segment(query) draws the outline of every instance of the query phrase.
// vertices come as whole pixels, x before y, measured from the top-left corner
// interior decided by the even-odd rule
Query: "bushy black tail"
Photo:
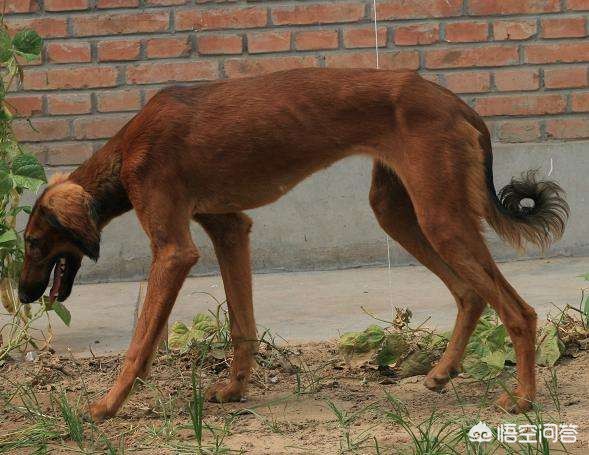
[[[564,198],[564,191],[556,182],[537,180],[536,176],[537,172],[533,170],[525,173],[518,179],[514,179],[497,194],[494,187],[492,175],[492,163],[487,163],[487,182],[492,199],[492,206],[487,218],[489,223],[499,235],[518,249],[523,249],[525,241],[531,242],[543,250],[549,247],[552,243],[563,235],[565,227],[569,214],[569,206]],[[522,205],[522,201],[528,199],[534,203],[530,206]]]

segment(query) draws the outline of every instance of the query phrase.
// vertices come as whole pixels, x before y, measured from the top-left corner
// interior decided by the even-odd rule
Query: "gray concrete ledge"
[[[312,176],[275,204],[251,211],[254,224],[252,235],[253,268],[259,272],[315,270],[348,268],[364,265],[384,265],[387,259],[386,240],[384,232],[378,227],[368,203],[371,162],[368,158],[354,157],[338,163],[324,172]],[[512,178],[531,168],[539,169],[543,178],[549,170],[551,158],[553,171],[550,178],[560,183],[567,192],[572,214],[564,238],[545,253],[545,256],[578,256],[589,255],[589,239],[588,233],[589,217],[586,200],[589,194],[589,141],[528,144],[497,144],[494,149],[494,172],[496,186],[498,190]],[[134,215],[130,212],[110,224],[103,233],[101,257],[96,265],[86,260],[79,276],[80,281],[87,282],[140,279],[146,276],[151,258],[147,240]],[[210,242],[199,227],[194,223],[194,238],[202,253],[202,259],[192,271],[192,275],[205,275],[217,272],[217,265]],[[517,254],[490,232],[488,238],[494,256],[499,260],[517,259]],[[391,241],[391,257],[393,265],[415,264],[415,260],[396,244]],[[539,257],[539,252],[531,249],[525,257]]]
[[[362,329],[377,322],[362,311],[362,306],[379,318],[390,320],[393,312],[392,306],[410,308],[413,313],[415,325],[429,318],[427,325],[442,330],[452,329],[457,308],[450,293],[437,277],[422,266],[392,267],[390,274],[386,268],[367,267],[358,269],[326,271],[262,274],[254,274],[254,308],[259,333],[266,328],[290,342],[325,340],[336,337],[343,332]],[[122,282],[80,285],[74,287],[72,294],[66,303],[72,314],[72,325],[67,327],[54,317],[54,346],[60,353],[69,348],[75,353],[88,354],[90,347],[96,354],[125,351],[132,335],[133,317],[140,286],[139,282]],[[587,283],[577,276],[589,270],[589,258],[557,258],[551,259],[510,262],[499,265],[504,275],[526,301],[535,308],[543,321],[548,312],[556,313],[556,307],[564,308],[565,304],[578,305],[581,287],[587,287]],[[216,309],[216,304],[212,296],[222,302],[225,298],[221,278],[216,276],[189,278],[185,283],[177,299],[169,322],[180,320],[189,323],[196,313]]]

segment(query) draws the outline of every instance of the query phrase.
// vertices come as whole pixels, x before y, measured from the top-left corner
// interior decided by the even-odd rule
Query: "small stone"
[[[277,384],[279,382],[279,378],[277,376],[273,376],[269,378],[269,382],[273,384]]]
[[[32,362],[34,362],[38,357],[38,353],[35,351],[28,351],[25,356],[25,361]]]

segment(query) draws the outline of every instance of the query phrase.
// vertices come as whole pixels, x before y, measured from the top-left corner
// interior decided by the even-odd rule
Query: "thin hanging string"
[[[373,0],[374,25],[375,46],[376,64],[376,68],[379,69],[379,52],[378,33],[378,28],[377,11],[377,7],[376,0]]]
[[[394,304],[393,293],[392,274],[391,261],[390,240],[388,234],[385,233],[386,239],[387,252],[388,272],[388,283],[390,299],[391,307],[392,311]],[[375,48],[376,68],[379,69],[379,51],[378,32],[378,28],[377,5],[376,0],[373,0],[374,26]]]

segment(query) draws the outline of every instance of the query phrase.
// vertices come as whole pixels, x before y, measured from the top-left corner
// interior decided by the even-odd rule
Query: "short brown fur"
[[[66,284],[59,294],[63,299],[71,285],[70,261],[79,262],[83,254],[98,256],[99,231],[113,218],[133,208],[151,242],[153,258],[146,301],[119,377],[106,395],[90,407],[95,420],[113,416],[121,406],[136,377],[146,374],[150,359],[183,281],[200,256],[189,233],[190,220],[199,222],[212,239],[220,267],[228,303],[235,357],[229,382],[211,387],[208,398],[219,401],[240,400],[245,394],[257,343],[252,301],[249,237],[252,222],[243,212],[277,200],[306,177],[349,155],[362,154],[373,157],[374,165],[370,202],[381,227],[446,284],[459,305],[456,326],[443,358],[427,376],[426,387],[439,390],[459,369],[465,346],[486,303],[494,307],[508,329],[517,354],[518,383],[512,399],[507,393],[499,400],[500,405],[512,411],[527,409],[535,396],[534,357],[536,314],[517,294],[497,268],[483,240],[481,219],[487,219],[499,232],[518,246],[524,238],[543,245],[561,234],[568,210],[557,185],[544,182],[515,182],[505,190],[509,198],[500,200],[493,187],[489,132],[478,115],[455,95],[409,71],[303,69],[197,87],[172,87],[159,92],[110,142],[67,178],[52,182],[37,203],[26,228],[26,259],[20,285],[21,299],[31,300],[45,289],[50,271],[58,258],[67,255]],[[536,207],[526,211],[518,204],[524,196],[534,199]],[[544,198],[533,198],[544,191]]]

